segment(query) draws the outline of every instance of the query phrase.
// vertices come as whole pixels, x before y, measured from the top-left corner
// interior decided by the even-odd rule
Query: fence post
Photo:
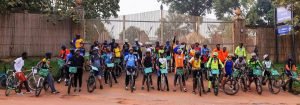
[[[125,25],[127,25],[125,23],[126,19],[125,21],[126,18],[124,14],[123,19],[123,28],[122,39],[123,43],[125,40],[126,31],[125,33],[126,29]]]

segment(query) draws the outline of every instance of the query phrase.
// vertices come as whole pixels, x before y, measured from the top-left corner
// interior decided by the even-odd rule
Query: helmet
[[[93,50],[93,51],[98,50],[100,49],[98,47],[94,47]]]
[[[135,38],[135,41],[138,41],[138,38]]]
[[[123,40],[126,42],[128,42],[128,39]]]
[[[265,59],[270,55],[266,54],[262,57]]]
[[[233,54],[229,54],[228,57],[229,58],[231,58],[235,56]]]
[[[158,50],[159,54],[163,54],[164,52],[164,50],[159,50],[159,52]]]
[[[213,54],[214,56],[218,56],[218,52],[214,52]]]
[[[251,53],[252,58],[254,56],[256,56],[256,53]]]

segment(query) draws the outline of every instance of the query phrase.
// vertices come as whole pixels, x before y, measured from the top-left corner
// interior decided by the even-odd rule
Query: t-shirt
[[[201,61],[203,61],[200,63],[207,63],[209,59],[209,56],[205,55],[202,55],[201,57]]]
[[[246,57],[246,51],[244,47],[240,48],[239,45],[237,48],[236,46],[235,53],[237,56],[241,56]]]
[[[227,74],[231,74],[233,69],[234,62],[231,60],[232,61],[227,60],[225,63],[225,70]]]
[[[246,61],[244,60],[243,60],[240,62],[238,58],[235,62],[235,66],[236,68],[240,68],[246,65]]]
[[[115,57],[120,58],[121,56],[121,49],[117,47],[117,48],[114,49],[114,51]]]
[[[66,50],[61,50],[59,54],[60,58],[64,60],[66,60],[67,56],[70,52],[70,50],[68,49],[64,49]]]
[[[226,61],[225,60],[223,53],[224,52],[220,49],[219,51],[216,47],[216,49],[214,49],[212,53],[217,52],[218,54],[218,59],[222,60],[220,61],[222,62]],[[213,55],[212,54],[212,56],[213,56]]]
[[[105,64],[112,63],[112,59],[113,55],[112,53],[107,53],[103,55],[103,56],[105,63]]]
[[[20,72],[22,72],[22,69],[24,65],[24,61],[22,57],[20,57],[15,60],[14,61],[14,68],[18,74],[19,71]]]
[[[125,52],[129,52],[129,44],[124,44],[123,47],[123,51]]]
[[[250,59],[249,61],[248,59],[248,66],[252,68],[252,69],[256,69],[261,67],[261,63],[257,60],[255,60],[255,61]]]
[[[82,46],[79,44],[83,43],[83,39],[77,39],[75,42],[75,46],[76,48],[80,48]]]
[[[135,67],[136,66],[135,63],[137,61],[137,57],[136,56],[132,54],[127,54],[129,55],[126,55],[124,59],[127,63],[126,64],[127,67]]]
[[[77,67],[83,67],[84,62],[84,58],[81,56],[73,56],[69,59],[70,65],[70,66]]]
[[[196,52],[196,50],[192,49],[189,51],[189,55],[192,57],[194,57]]]
[[[229,53],[227,52],[229,51],[225,51],[225,53],[223,50],[223,59],[220,60],[223,62],[225,62],[226,58],[227,58]]]
[[[180,67],[184,67],[184,60],[185,58],[184,54],[175,54],[175,64],[176,68]]]
[[[92,66],[99,68],[101,64],[101,58],[99,54],[95,54],[91,55],[91,58]]]
[[[144,66],[147,68],[152,67],[152,57],[151,56],[149,57],[146,56],[144,59]]]
[[[200,69],[201,65],[201,59],[199,58],[200,59],[195,59],[195,57],[192,57],[189,61],[190,64],[191,62],[193,70]]]
[[[223,63],[218,59],[211,57],[213,58],[210,58],[207,64],[207,67],[209,67],[213,70],[219,70],[224,67]],[[219,66],[220,64],[220,68]]]
[[[161,69],[167,69],[168,65],[167,66],[168,62],[167,64],[167,59],[165,58],[159,58],[158,61],[158,67]]]
[[[272,63],[272,61],[270,60],[268,61],[264,61],[262,62],[265,68],[266,67],[267,69],[271,69]]]

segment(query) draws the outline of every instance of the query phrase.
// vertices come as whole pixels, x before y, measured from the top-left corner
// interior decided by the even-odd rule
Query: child
[[[166,53],[164,52],[160,52],[160,56],[157,60],[157,64],[156,67],[158,71],[159,69],[157,81],[157,86],[159,92],[161,89],[161,77],[163,70],[167,71],[168,69],[168,61],[166,57]],[[165,74],[165,79],[167,87],[167,91],[169,91],[169,86],[168,81],[167,74]]]
[[[193,80],[193,93],[197,94],[196,93],[195,90],[197,86],[197,77],[196,79],[198,72],[201,77],[200,80],[201,78],[201,83],[203,91],[204,92],[205,92],[203,83],[203,79],[201,75],[202,75],[201,69],[201,65],[200,52],[197,52],[194,57],[192,57],[189,61],[189,62],[192,66]]]
[[[222,71],[225,73],[225,76],[223,77],[221,86],[224,86],[226,78],[227,78],[232,75],[234,66],[234,61],[232,59],[233,55],[229,55],[227,60],[224,62],[225,70]]]
[[[274,67],[271,60],[270,59],[268,54],[265,54],[263,57],[264,59],[262,63],[263,67],[265,70],[264,75],[262,80],[263,80],[262,84],[265,85],[266,85],[267,80],[266,76],[267,77],[269,78],[271,75],[271,71],[272,67]]]
[[[147,50],[146,55],[142,60],[142,63],[144,68],[151,68],[153,70],[152,68],[153,66],[151,53],[148,51]],[[142,83],[142,90],[144,90],[144,86],[146,78],[147,78],[145,72],[144,75]],[[152,81],[152,77],[150,72],[150,78],[151,88],[154,89]]]

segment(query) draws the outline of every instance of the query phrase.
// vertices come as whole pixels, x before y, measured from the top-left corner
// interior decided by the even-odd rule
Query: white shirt
[[[24,65],[24,61],[22,57],[17,58],[15,61],[14,59],[15,64],[14,62],[14,68],[16,71],[17,72],[22,72],[22,69]]]
[[[168,69],[167,60],[166,58],[159,58],[158,60],[162,65],[162,67]]]
[[[270,69],[272,65],[272,62],[270,61],[263,61],[263,63],[267,69]]]

